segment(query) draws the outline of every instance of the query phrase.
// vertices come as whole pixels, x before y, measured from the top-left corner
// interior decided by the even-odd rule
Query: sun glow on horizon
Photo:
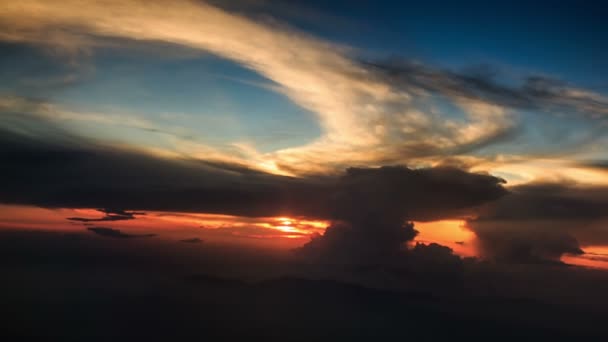
[[[323,234],[331,222],[301,217],[280,216],[276,217],[260,217],[256,218],[217,214],[148,211],[144,213],[135,212],[133,219],[110,221],[102,221],[104,213],[94,208],[60,208],[52,209],[28,206],[0,205],[0,229],[39,230],[78,233],[86,233],[89,227],[106,227],[134,234],[154,233],[158,235],[157,239],[178,240],[197,237],[207,242],[216,243],[255,245],[261,247],[287,249],[299,247],[308,242],[313,234]],[[412,243],[435,243],[450,247],[454,253],[463,257],[477,256],[476,237],[474,233],[466,228],[466,222],[462,220],[442,220],[430,222],[414,222],[419,233]],[[608,269],[608,246],[583,246],[584,255],[565,255],[560,259],[567,264],[588,267]],[[70,221],[74,217],[93,219],[89,222]]]
[[[415,222],[415,229],[420,232],[416,237],[413,242],[429,243],[435,243],[449,247],[457,254],[461,256],[476,256],[477,252],[475,245],[475,234],[466,228],[464,220],[440,220],[429,222]]]

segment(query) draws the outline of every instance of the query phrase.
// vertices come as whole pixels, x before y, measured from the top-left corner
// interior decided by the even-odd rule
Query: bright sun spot
[[[274,227],[284,232],[298,232],[298,229],[292,226],[293,224],[293,220],[285,217],[281,217],[277,220],[281,224]]]
[[[292,220],[288,218],[282,217],[278,219],[281,223],[283,225],[289,226],[292,225]]]

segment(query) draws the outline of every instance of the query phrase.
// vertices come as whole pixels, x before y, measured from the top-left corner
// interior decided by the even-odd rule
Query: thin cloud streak
[[[87,230],[104,237],[124,239],[129,238],[146,238],[155,237],[157,234],[128,234],[116,229],[104,227],[88,227]]]

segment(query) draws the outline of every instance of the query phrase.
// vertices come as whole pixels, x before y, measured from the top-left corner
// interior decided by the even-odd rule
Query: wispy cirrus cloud
[[[131,113],[119,113],[95,112],[77,109],[40,98],[33,98],[11,95],[0,96],[0,114],[5,116],[10,115],[16,115],[22,117],[31,117],[46,121],[55,123],[68,122],[81,122],[113,126],[117,126],[150,132],[170,135],[184,139],[190,138],[183,127],[174,127],[174,129],[162,127],[145,118],[143,115],[138,115]]]
[[[605,118],[608,114],[608,97],[587,89],[580,88],[558,79],[537,75],[527,75],[519,85],[507,85],[497,82],[494,74],[499,71],[487,70],[483,72],[457,72],[449,70],[434,68],[430,66],[405,60],[365,63],[380,72],[395,83],[399,83],[408,88],[412,87],[457,98],[474,100],[509,108],[534,109],[552,111],[562,114],[567,113],[575,113],[596,119]]]
[[[171,2],[171,6],[133,1],[88,2],[86,7],[74,0],[52,5],[41,1],[25,1],[18,5],[6,4],[0,11],[6,31],[11,33],[10,40],[39,41],[44,39],[71,40],[69,44],[82,44],[80,36],[84,35],[89,39],[100,37],[113,37],[143,41],[160,41],[203,50],[234,61],[257,72],[277,84],[276,90],[284,94],[297,104],[316,114],[324,131],[323,136],[307,145],[281,150],[260,157],[253,161],[269,168],[284,169],[294,173],[325,171],[328,167],[340,168],[349,163],[374,163],[388,157],[402,159],[436,155],[442,151],[476,144],[481,140],[488,141],[510,129],[513,123],[504,109],[495,106],[481,116],[473,110],[464,122],[446,119],[441,113],[421,113],[418,107],[423,95],[415,89],[405,89],[386,82],[386,78],[358,61],[351,49],[313,37],[286,27],[251,20],[203,3],[185,1]],[[459,102],[464,109],[489,105],[469,99]],[[314,154],[318,162],[304,168],[298,162],[307,159]],[[48,32],[62,32],[66,35],[47,37]],[[73,30],[81,35],[76,38],[66,34]]]
[[[201,2],[184,1],[160,2],[124,1],[86,2],[70,0],[55,4],[37,0],[25,0],[18,3],[5,3],[0,10],[4,40],[87,47],[88,42],[114,38],[167,43],[207,52],[233,61],[255,71],[275,83],[272,88],[316,115],[324,132],[322,136],[308,144],[266,153],[250,152],[247,156],[249,163],[273,172],[296,174],[324,172],[341,169],[349,165],[378,165],[389,162],[435,163],[449,155],[456,159],[480,148],[511,138],[518,124],[517,109],[532,109],[560,113],[574,110],[586,118],[603,120],[608,112],[608,100],[600,94],[547,78],[530,76],[519,88],[499,84],[490,77],[468,73],[460,73],[411,62],[362,62],[353,49],[308,35],[283,25],[253,20]],[[434,103],[438,100],[450,102],[463,116],[439,109]]]
[[[45,99],[10,95],[0,95],[0,126],[9,132],[21,135],[36,136],[40,143],[52,145],[76,140],[89,145],[102,145],[130,149],[172,158],[199,158],[202,163],[222,163],[244,167],[253,166],[247,153],[237,143],[227,145],[223,144],[215,145],[204,143],[204,137],[197,136],[195,131],[190,128],[172,124],[163,124],[163,122],[171,122],[172,116],[177,114],[165,113],[160,120],[154,120],[141,113],[126,112],[118,110],[109,112],[99,111],[89,111]],[[139,141],[142,135],[147,137],[147,144]],[[255,156],[259,158],[260,154],[254,150]]]

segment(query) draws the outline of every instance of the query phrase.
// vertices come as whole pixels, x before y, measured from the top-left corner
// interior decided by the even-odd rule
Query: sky
[[[297,249],[318,257],[349,263],[371,258],[385,259],[404,248],[435,243],[447,247],[458,256],[522,263],[556,262],[608,268],[608,133],[608,49],[602,41],[608,30],[603,18],[607,8],[594,4],[526,2],[409,3],[248,0],[220,1],[21,1],[0,4],[0,154],[2,159],[0,225],[4,229],[84,231],[99,235],[152,237],[162,239]]]
[[[488,340],[500,338],[552,340],[603,340],[608,303],[608,60],[608,7],[592,2],[466,1],[134,0],[0,0],[0,271],[0,300],[7,315],[0,337],[95,341],[259,338],[266,341],[379,340],[402,338]]]

